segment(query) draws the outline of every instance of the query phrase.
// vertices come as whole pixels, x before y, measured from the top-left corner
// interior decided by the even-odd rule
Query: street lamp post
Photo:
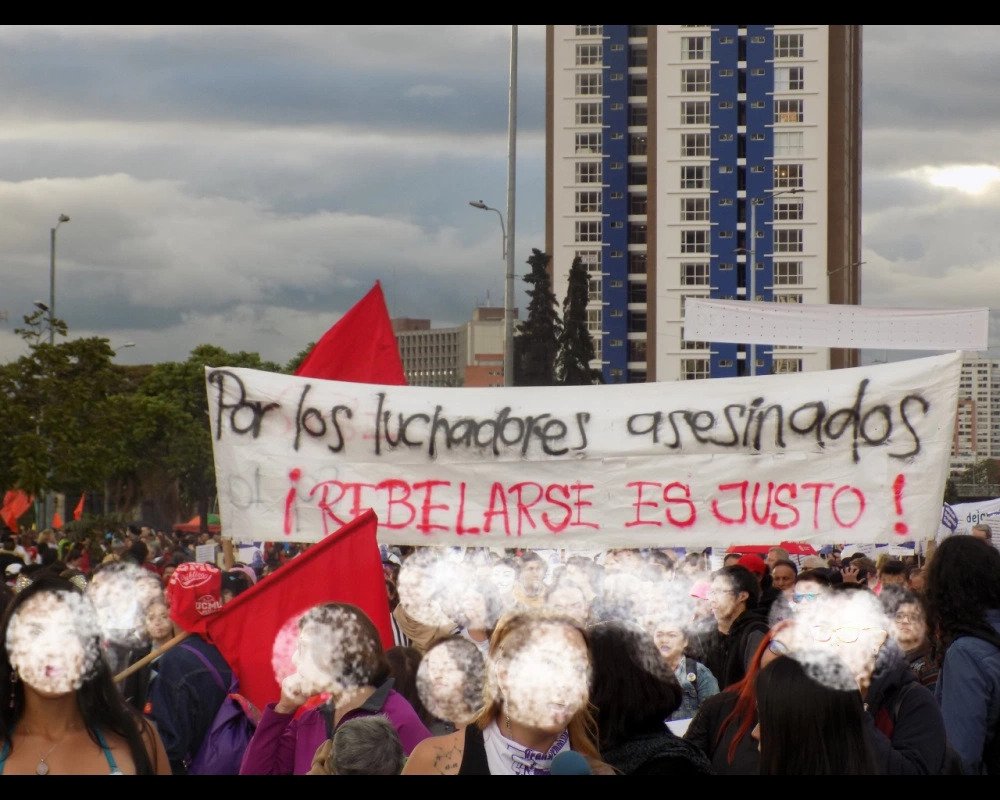
[[[756,213],[757,197],[747,197],[750,207],[749,221],[750,225],[749,263],[747,264],[748,274],[747,282],[748,292],[747,300],[756,303]],[[756,347],[754,343],[748,343],[749,376],[756,376]],[[802,188],[792,188],[777,190],[765,190],[762,196],[772,198],[785,194],[794,194],[802,192]]]
[[[55,290],[55,267],[56,233],[60,224],[70,221],[70,217],[64,214],[60,214],[56,225],[50,229],[50,295],[48,307],[49,337],[49,344],[54,344]]]
[[[503,215],[496,209],[490,208],[481,201],[470,201],[470,205],[479,209],[496,211],[500,217],[503,236],[503,253],[506,260],[504,303],[504,352],[503,367],[505,387],[513,386],[513,341],[514,321],[513,316],[515,267],[514,263],[515,209],[517,85],[517,60],[518,26],[512,25],[511,32],[509,78],[508,119],[507,198],[506,227]]]

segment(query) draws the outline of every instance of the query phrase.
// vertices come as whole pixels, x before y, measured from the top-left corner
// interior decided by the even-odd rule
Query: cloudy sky
[[[49,230],[62,212],[73,218],[58,229],[56,310],[74,334],[107,336],[126,363],[183,360],[199,342],[255,351],[283,363],[324,331],[379,278],[394,316],[429,317],[440,324],[464,322],[476,303],[502,304],[503,268],[498,216],[469,208],[469,199],[505,208],[509,27],[80,27],[0,27],[0,317],[0,361],[25,352],[12,331],[36,299],[48,302]],[[1000,238],[996,231],[1000,212],[1000,99],[992,80],[1000,61],[996,27],[868,27],[864,30],[864,302],[871,305],[1000,307]],[[520,270],[532,247],[544,247],[544,28],[520,26],[516,257]]]

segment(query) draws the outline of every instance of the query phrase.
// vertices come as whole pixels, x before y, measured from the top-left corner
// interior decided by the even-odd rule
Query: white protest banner
[[[852,305],[760,302],[688,298],[685,305],[684,329],[686,338],[709,341],[829,347],[920,350],[982,350],[988,347],[989,308],[933,309],[903,308],[882,308]]]
[[[956,504],[947,504],[943,506],[940,525],[937,532],[937,539],[940,540],[954,534],[970,534],[973,524],[988,524],[1000,539],[1000,498],[996,498],[984,501]]]
[[[555,548],[658,547],[770,543],[778,540],[884,542],[888,531],[901,539],[936,531],[955,419],[960,356],[956,354],[836,371],[696,381],[579,387],[453,388],[398,387],[318,380],[238,368],[205,369],[223,533],[237,540],[315,541],[372,507],[379,518],[379,539],[386,544]]]

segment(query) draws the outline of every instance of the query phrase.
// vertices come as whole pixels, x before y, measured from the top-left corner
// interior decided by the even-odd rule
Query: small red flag
[[[85,493],[82,493],[80,498],[73,512],[73,520],[80,520],[83,514],[85,501]]]
[[[406,385],[401,359],[380,283],[376,281],[374,287],[323,335],[296,371],[297,376],[324,379],[390,385]]]
[[[64,524],[61,516],[58,511],[53,513],[52,522],[52,528],[57,530],[62,528]]]
[[[0,510],[0,518],[7,527],[15,533],[19,532],[17,521],[31,506],[34,499],[21,489],[11,489],[5,493],[2,506]]]
[[[207,621],[207,634],[239,677],[241,693],[259,708],[279,699],[280,690],[272,664],[272,651],[278,634],[289,619],[316,605],[329,602],[351,603],[365,611],[379,630],[384,648],[393,645],[388,603],[377,540],[377,516],[369,510],[326,537],[232,600]]]

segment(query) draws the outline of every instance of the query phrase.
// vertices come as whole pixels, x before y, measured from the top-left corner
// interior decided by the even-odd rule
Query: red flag
[[[20,489],[11,489],[5,493],[2,506],[0,510],[0,518],[7,527],[15,533],[20,532],[16,521],[32,506],[33,498]]]
[[[272,650],[279,631],[289,619],[318,604],[329,602],[352,603],[366,612],[379,630],[384,647],[389,648],[393,643],[387,595],[376,536],[378,519],[373,511],[369,510],[335,532],[329,535],[235,598],[208,620],[207,633],[240,679],[240,692],[259,708],[280,698],[280,690],[272,664]]]
[[[83,514],[84,509],[85,497],[85,493],[82,493],[77,505],[74,509],[73,514],[73,520],[80,520]]]
[[[53,513],[52,522],[52,528],[57,530],[62,528],[64,524],[61,516],[57,511]]]
[[[392,385],[406,385],[402,364],[380,283],[376,281],[374,287],[337,322],[327,331],[302,362],[295,374],[302,377]]]

